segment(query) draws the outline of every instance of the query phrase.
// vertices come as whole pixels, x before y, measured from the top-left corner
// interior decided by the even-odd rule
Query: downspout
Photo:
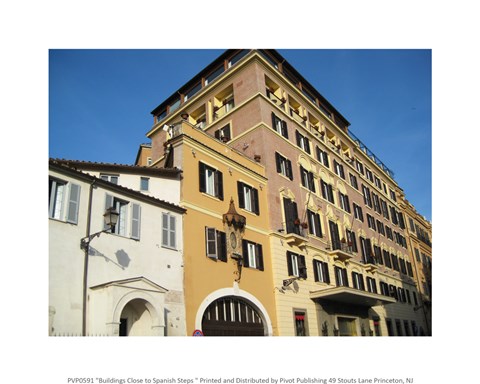
[[[86,336],[87,310],[87,296],[88,274],[89,250],[89,243],[84,248],[84,261],[83,284],[83,295],[82,318],[82,336]],[[97,178],[94,176],[93,180],[90,185],[89,191],[88,208],[87,214],[86,235],[87,239],[90,235],[91,219],[92,201],[93,191]]]

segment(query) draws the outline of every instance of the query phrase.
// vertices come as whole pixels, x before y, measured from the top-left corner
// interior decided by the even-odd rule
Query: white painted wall
[[[141,206],[141,218],[140,241],[129,238],[130,226],[125,237],[105,232],[92,240],[89,260],[88,279],[89,295],[87,333],[92,334],[104,335],[112,333],[115,328],[110,324],[113,318],[112,311],[121,310],[117,308],[123,297],[140,298],[146,302],[150,300],[161,318],[158,322],[162,333],[165,326],[165,335],[185,335],[185,312],[183,290],[183,256],[182,215],[128,196],[109,191],[109,194]],[[82,328],[82,295],[84,260],[84,252],[80,247],[80,239],[86,235],[89,184],[50,170],[50,175],[62,180],[80,185],[81,189],[78,224],[67,223],[63,220],[49,219],[49,292],[50,334],[71,334],[80,335]],[[92,202],[91,234],[103,230],[103,214],[105,210],[105,196],[107,191],[101,187],[93,189]],[[176,249],[162,247],[162,213],[168,213],[176,218]],[[153,284],[142,282],[143,286],[133,285],[128,283],[117,285],[114,289],[103,286],[109,282],[126,280],[140,277]],[[179,191],[179,187],[171,188],[171,185],[180,181],[166,180],[165,189],[171,191],[163,196],[164,200],[175,191]],[[162,183],[157,179],[153,184],[157,189]],[[146,324],[150,314],[142,314]],[[103,287],[93,290],[95,286]],[[144,329],[138,332],[144,334]]]

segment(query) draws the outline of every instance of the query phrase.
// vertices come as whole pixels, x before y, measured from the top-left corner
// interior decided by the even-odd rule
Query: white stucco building
[[[183,253],[182,218],[185,210],[177,205],[179,198],[180,171],[141,167],[56,160],[49,161],[49,335],[156,335],[160,336],[185,335],[185,310],[183,288]],[[90,236],[106,229],[103,216],[107,207],[113,207],[120,213],[119,219],[114,228],[94,237]],[[81,247],[81,239],[86,239],[87,246]]]

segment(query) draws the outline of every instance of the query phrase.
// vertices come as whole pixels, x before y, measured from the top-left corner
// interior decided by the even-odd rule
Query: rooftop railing
[[[353,140],[359,147],[370,159],[374,161],[377,166],[378,166],[391,177],[394,178],[394,172],[385,165],[368,147],[349,130],[348,133],[349,135]]]

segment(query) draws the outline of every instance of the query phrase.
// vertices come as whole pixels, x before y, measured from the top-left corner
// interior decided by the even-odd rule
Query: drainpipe
[[[88,274],[89,250],[89,243],[84,248],[84,260],[83,283],[83,296],[82,319],[82,336],[86,336],[87,310],[87,296]],[[86,238],[90,237],[91,216],[93,191],[97,179],[94,175],[94,178],[90,185],[89,193],[88,206],[87,216],[86,233]]]

